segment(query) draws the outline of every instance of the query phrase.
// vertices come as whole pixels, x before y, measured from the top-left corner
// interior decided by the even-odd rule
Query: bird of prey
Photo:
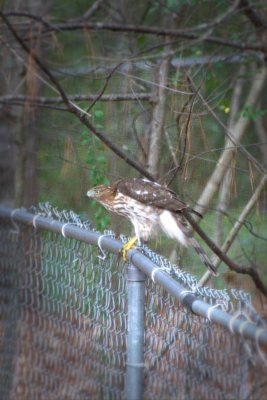
[[[217,275],[216,270],[214,266],[205,252],[198,242],[192,235],[190,226],[186,219],[186,212],[190,211],[194,212],[178,197],[176,193],[164,186],[146,179],[137,178],[115,180],[111,185],[100,185],[90,189],[87,193],[88,197],[94,199],[105,207],[109,211],[113,213],[127,218],[133,225],[135,232],[135,237],[129,240],[123,248],[124,259],[126,256],[126,251],[133,247],[136,242],[140,245],[142,240],[147,241],[151,238],[157,236],[161,230],[168,236],[185,246],[191,245],[195,250],[206,267],[210,270],[213,275]]]

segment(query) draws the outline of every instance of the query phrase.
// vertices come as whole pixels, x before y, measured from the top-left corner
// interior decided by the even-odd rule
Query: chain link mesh
[[[101,258],[100,248],[47,231],[37,230],[33,226],[0,219],[0,265],[1,271],[0,302],[0,399],[50,399],[82,400],[87,399],[123,399],[126,358],[127,295],[125,263],[118,256],[108,252]],[[158,285],[148,278],[146,283],[145,372],[145,388],[144,399],[177,399],[181,400],[202,399],[262,399],[267,389],[266,368],[256,344],[235,335],[204,318],[194,315]],[[204,299],[214,304],[221,303],[226,310],[257,320],[257,324],[265,324],[252,308],[250,298],[245,292],[199,288],[194,278],[171,264],[144,246],[143,251],[158,265],[164,268],[177,279]],[[35,212],[86,228],[90,227],[89,223],[83,223],[75,213],[61,212],[50,209],[50,215],[43,206]]]

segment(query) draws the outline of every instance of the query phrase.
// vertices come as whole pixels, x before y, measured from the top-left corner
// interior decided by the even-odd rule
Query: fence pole
[[[145,274],[132,264],[129,263],[127,271],[128,312],[127,333],[127,360],[126,369],[125,392],[125,399],[130,400],[142,400],[143,396],[144,380],[144,333],[145,311]]]

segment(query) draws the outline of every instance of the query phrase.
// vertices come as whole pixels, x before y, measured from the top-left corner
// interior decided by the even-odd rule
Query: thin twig
[[[88,19],[92,17],[96,12],[100,7],[101,9],[102,3],[105,1],[103,0],[96,0],[90,7],[83,15],[83,19]]]
[[[236,146],[239,144],[236,140],[232,133],[217,115],[215,111],[211,108],[206,100],[202,95],[198,89],[196,87],[191,77],[188,74],[188,79],[190,82],[193,90],[195,90],[198,96],[201,100],[205,106],[218,123],[224,128],[225,132],[225,134],[228,138],[230,142]],[[243,146],[239,145],[239,151],[243,153],[261,173],[265,174],[267,172],[254,156],[252,156]],[[261,72],[261,76],[258,78],[261,85],[262,86],[266,78],[267,74],[267,69],[263,68]],[[250,97],[248,94],[247,103],[249,106],[250,104]],[[254,91],[253,94],[254,96]]]
[[[224,243],[221,248],[221,252],[227,253],[238,233],[245,222],[247,216],[255,205],[267,181],[267,175],[264,175],[261,180],[259,184],[249,201],[244,208],[240,215],[238,219],[229,233]],[[212,276],[208,270],[200,280],[198,284],[202,286],[205,285]],[[221,261],[221,260],[218,256],[213,260],[213,264],[217,269]]]
[[[187,137],[189,126],[190,121],[194,104],[196,99],[197,91],[193,96],[190,103],[188,114],[186,122],[185,134],[184,141],[184,146],[182,150],[182,154],[179,162],[175,168],[173,169],[171,166],[172,175],[168,182],[167,186],[169,186],[172,182],[182,165],[186,154],[187,141]],[[177,127],[179,131],[179,129],[179,121],[180,117],[178,114],[177,121]],[[184,110],[187,105],[187,103],[184,107]],[[178,136],[179,134],[179,132],[178,131]],[[182,112],[183,114],[183,109]]]

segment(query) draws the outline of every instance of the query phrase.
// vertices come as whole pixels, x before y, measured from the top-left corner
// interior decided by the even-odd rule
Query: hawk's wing
[[[173,212],[179,212],[187,208],[187,206],[184,202],[180,200],[174,192],[167,188],[157,183],[150,181],[146,179],[133,178],[131,179],[124,179],[117,181],[117,191],[144,204],[153,206],[169,210]]]

